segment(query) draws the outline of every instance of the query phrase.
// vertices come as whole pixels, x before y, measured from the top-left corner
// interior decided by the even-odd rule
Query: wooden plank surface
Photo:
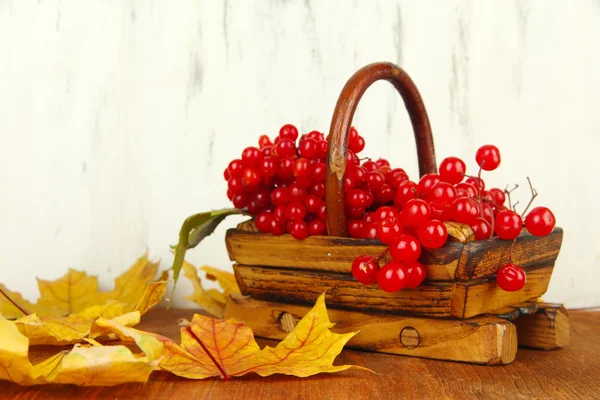
[[[422,318],[379,313],[366,314],[358,311],[338,310],[329,308],[329,319],[337,325],[332,330],[338,333],[361,332],[350,340],[348,346],[362,350],[405,355],[435,359],[459,361],[478,364],[495,365],[508,364],[514,360],[517,350],[517,330],[511,321],[492,316],[477,317],[467,320]],[[235,296],[229,301],[224,316],[241,321],[252,328],[256,336],[282,340],[290,330],[286,325],[293,327],[310,310],[310,306],[269,302],[254,299],[242,296]]]
[[[580,398],[590,399],[599,397],[600,387],[600,345],[600,312],[571,311],[572,340],[568,348],[551,351],[519,349],[515,362],[506,366],[483,366],[392,355],[345,350],[336,361],[336,364],[353,363],[378,371],[379,376],[355,370],[332,375],[321,375],[304,379],[282,376],[263,378],[251,375],[224,382],[217,378],[197,381],[178,378],[166,373],[153,373],[148,384],[126,384],[114,387],[83,387],[54,385],[27,388],[6,382],[0,382],[1,399],[56,399],[75,398],[98,399],[131,399],[135,398],[154,399],[304,399],[308,400],[366,398],[376,399],[483,398],[547,398],[551,399]],[[178,340],[179,336],[177,322],[179,318],[191,318],[194,310],[152,310],[143,318],[140,328],[154,331]],[[33,352],[32,357],[38,361],[50,354],[49,350],[40,349]],[[274,341],[259,340],[259,343],[274,345]]]
[[[518,292],[507,292],[499,288],[494,279],[473,281],[437,282],[427,282],[416,289],[406,289],[393,293],[386,293],[376,285],[364,285],[353,279],[352,275],[310,270],[294,270],[253,266],[235,265],[234,269],[241,292],[254,298],[269,301],[280,301],[313,304],[319,295],[326,292],[328,296],[328,304],[334,307],[360,309],[397,313],[408,313],[438,317],[453,316],[459,318],[468,318],[495,310],[507,305],[520,303],[526,300],[540,296],[546,292],[553,268],[553,266],[535,267],[526,268],[528,276],[525,287]]]

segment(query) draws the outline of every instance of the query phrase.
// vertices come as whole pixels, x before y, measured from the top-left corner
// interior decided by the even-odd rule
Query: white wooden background
[[[32,298],[38,297],[34,276],[53,280],[70,267],[83,268],[99,277],[104,288],[146,249],[168,267],[172,259],[167,245],[175,243],[180,224],[188,214],[228,206],[222,172],[226,164],[263,133],[274,135],[283,123],[295,123],[303,130],[327,130],[335,100],[347,78],[362,65],[379,60],[395,61],[410,73],[419,86],[430,113],[439,160],[450,155],[462,156],[474,167],[473,152],[484,143],[498,144],[504,157],[501,169],[485,176],[492,184],[520,183],[523,187],[517,197],[527,202],[526,176],[531,176],[540,194],[537,204],[550,206],[566,233],[547,299],[575,307],[600,305],[600,259],[598,161],[600,142],[600,3],[596,0],[560,1],[296,1],[58,1],[0,0],[0,281]],[[410,125],[398,96],[383,82],[367,92],[354,123],[367,139],[366,155],[388,157],[416,178],[417,167]],[[231,269],[223,241],[225,226],[188,257],[190,261]],[[192,288],[183,279],[173,303],[178,306],[194,306],[182,298]]]

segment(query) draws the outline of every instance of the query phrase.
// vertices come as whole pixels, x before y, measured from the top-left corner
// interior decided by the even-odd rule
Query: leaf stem
[[[521,215],[522,218],[533,202],[536,197],[537,197],[538,193],[533,187],[531,181],[529,177],[527,177],[527,180],[529,184],[529,186],[531,190],[532,196],[529,202],[523,211]]]
[[[215,358],[204,344],[200,338],[195,334],[191,328],[192,327],[187,326],[185,329],[198,343],[209,357],[211,360],[219,370],[221,374],[224,381],[226,381],[230,378],[226,372],[223,367],[219,364]]]
[[[30,314],[29,313],[21,307],[13,300],[8,296],[8,294],[3,291],[1,287],[0,289],[0,293],[16,308],[26,316]]]

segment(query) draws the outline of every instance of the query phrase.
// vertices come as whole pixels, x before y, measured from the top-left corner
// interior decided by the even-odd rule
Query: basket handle
[[[370,85],[379,80],[386,80],[393,85],[402,97],[410,117],[414,132],[416,142],[420,175],[437,172],[434,147],[430,124],[424,104],[417,88],[406,72],[394,64],[385,62],[369,64],[357,71],[348,81],[344,87],[338,99],[333,115],[329,133],[329,152],[326,167],[326,176],[325,180],[328,234],[332,236],[347,236],[347,222],[344,203],[344,177],[346,166],[346,155],[352,119],[361,97]]]

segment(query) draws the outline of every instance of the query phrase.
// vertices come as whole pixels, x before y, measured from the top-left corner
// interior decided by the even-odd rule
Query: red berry
[[[392,170],[386,175],[386,178],[391,187],[398,188],[402,182],[407,181],[409,180],[408,176],[404,170],[400,168],[396,168]]]
[[[319,162],[314,165],[312,173],[312,177],[315,182],[323,182],[325,178],[325,172],[326,168],[325,163],[321,162]]]
[[[483,170],[490,171],[495,170],[500,164],[501,160],[500,153],[497,147],[493,145],[485,145],[480,147],[477,151],[475,156],[477,163]]]
[[[312,166],[310,162],[307,158],[300,158],[296,160],[293,170],[295,175],[297,179],[312,179]]]
[[[295,155],[296,155],[296,148],[294,142],[291,140],[285,139],[281,139],[276,145],[276,147],[277,155],[281,157],[289,157]]]
[[[280,128],[279,135],[280,139],[288,139],[292,141],[295,141],[298,137],[298,131],[296,127],[294,125],[290,124],[286,124]]]
[[[240,194],[244,193],[244,188],[242,184],[242,179],[239,177],[233,176],[229,179],[228,184],[228,190],[230,190],[234,195],[236,194]]]
[[[490,223],[483,218],[482,217],[478,217],[475,223],[471,224],[470,226],[474,233],[476,240],[483,240],[491,238],[491,227]]]
[[[377,238],[383,243],[389,245],[402,234],[404,233],[404,227],[400,220],[396,218],[389,218],[382,221],[379,225],[377,229]]]
[[[318,197],[323,198],[325,197],[325,187],[323,182],[320,182],[309,186],[308,191],[311,194],[317,195]]]
[[[507,240],[511,240],[518,236],[522,229],[522,220],[520,216],[516,213],[512,211],[508,210],[500,211],[496,217],[495,224],[495,231],[498,236],[502,239]]]
[[[231,161],[228,166],[228,170],[232,177],[241,177],[241,176],[243,172],[244,166],[241,160],[237,159],[232,161]]]
[[[289,232],[294,238],[298,240],[302,240],[308,237],[309,232],[308,230],[308,226],[306,222],[302,220],[296,220],[292,221],[288,230],[288,234]]]
[[[268,189],[262,189],[255,194],[252,200],[252,201],[256,203],[257,206],[263,209],[264,209],[268,208],[271,204],[271,197],[270,199],[271,194]]]
[[[407,280],[407,273],[404,266],[396,262],[390,262],[383,266],[379,271],[377,278],[377,283],[381,289],[387,292],[395,292],[401,290],[406,286]]]
[[[346,155],[346,160],[347,164],[352,165],[358,166],[360,164],[360,160],[359,159],[352,150],[348,149]]]
[[[380,223],[376,222],[370,222],[372,223],[367,223],[365,227],[365,238],[372,239],[377,239],[378,235],[378,230]]]
[[[250,201],[250,197],[247,193],[244,193],[240,194],[233,195],[232,202],[235,208],[242,209],[248,206],[248,205]]]
[[[262,181],[262,177],[257,169],[253,168],[247,168],[243,170],[242,181],[242,185],[246,188],[250,187],[250,188],[258,186],[261,182]]]
[[[286,231],[286,227],[285,220],[282,220],[277,218],[273,218],[271,221],[271,225],[269,231],[272,234],[276,236],[283,235]]]
[[[363,214],[362,220],[367,223],[378,222],[382,222],[377,220],[374,212],[368,212]]]
[[[474,198],[478,196],[478,191],[477,189],[473,184],[464,182],[456,185],[457,195],[457,197],[465,197]]]
[[[433,188],[431,195],[431,201],[435,201],[444,204],[451,205],[457,197],[457,192],[455,188],[452,184],[445,182],[438,182]]]
[[[313,213],[317,213],[324,204],[324,203],[323,199],[315,195],[310,194],[305,197],[304,202],[305,205],[308,211]]]
[[[476,195],[471,197],[473,197],[478,196],[479,190],[484,190],[485,188],[485,183],[482,178],[474,177],[468,177],[465,183],[471,184],[475,189],[476,191]]]
[[[464,162],[459,158],[455,157],[447,157],[440,163],[439,172],[440,179],[445,182],[452,184],[457,184],[461,182],[464,178],[466,171],[466,166]]]
[[[467,224],[473,224],[479,216],[480,212],[478,204],[472,199],[465,197],[458,197],[454,202],[452,206],[452,219],[457,222]]]
[[[428,200],[431,200],[432,192],[435,185],[440,182],[439,175],[434,173],[430,173],[423,176],[420,180],[418,186],[418,192],[421,197]]]
[[[376,171],[378,168],[377,164],[373,161],[370,160],[363,163],[362,167],[365,169],[365,172]]]
[[[520,290],[524,287],[526,280],[526,273],[520,266],[515,264],[510,263],[505,265],[499,270],[497,274],[496,281],[499,287],[505,291],[512,292]]]
[[[487,203],[483,203],[480,208],[480,216],[490,223],[492,222],[493,214],[494,216],[493,208]]]
[[[262,159],[262,152],[258,148],[254,147],[247,147],[242,153],[242,162],[245,166],[250,167],[257,167]]]
[[[431,215],[431,211],[429,205],[424,200],[418,199],[412,199],[407,202],[401,212],[404,223],[408,226],[412,227],[416,227],[420,226],[429,220]]]
[[[350,236],[354,238],[365,238],[366,233],[365,229],[367,224],[363,221],[361,220],[350,220],[348,223],[348,231]]]
[[[352,127],[350,131],[350,135],[349,139],[348,146],[354,153],[358,153],[362,151],[364,149],[365,143],[364,139],[360,136],[354,127]]]
[[[276,206],[273,212],[273,214],[274,218],[282,222],[284,222],[286,221],[285,214],[287,207],[286,205],[278,205],[280,206]]]
[[[392,187],[387,184],[383,184],[377,191],[374,191],[375,201],[375,203],[380,204],[386,204],[391,202],[395,199],[394,198],[396,192]]]
[[[259,147],[261,150],[267,147],[273,146],[273,144],[269,137],[266,135],[261,135],[258,141]]]
[[[320,209],[316,214],[318,218],[322,220],[326,220],[326,205],[323,205]]]
[[[397,190],[394,198],[394,202],[395,206],[399,208],[403,208],[408,201],[417,197],[417,189],[418,187],[416,183],[411,181],[403,181],[399,186]]]
[[[506,197],[505,192],[497,188],[493,188],[489,190],[489,192],[492,196],[493,200],[496,205],[502,205],[505,203]]]
[[[322,159],[326,158],[327,157],[328,149],[328,142],[324,140],[322,140],[317,142],[318,146],[317,154],[317,158]]]
[[[322,236],[327,234],[327,226],[325,222],[323,220],[316,218],[311,221],[308,225],[308,230],[310,235],[313,236]]]
[[[223,175],[226,182],[227,181],[231,178],[231,175],[232,177],[231,173],[230,173],[228,168],[227,167],[224,171]]]
[[[406,263],[410,263],[418,260],[421,254],[421,246],[419,242],[416,238],[411,235],[407,234],[401,234],[390,246],[389,250],[392,257],[396,262]]]
[[[532,235],[537,236],[545,236],[552,232],[555,226],[556,222],[555,218],[553,214],[548,208],[544,207],[536,207],[530,211],[525,220],[525,224],[527,229]]]
[[[273,158],[268,156],[263,158],[260,164],[260,169],[259,169],[262,176],[267,178],[275,176],[277,171],[276,164]]]
[[[294,173],[295,159],[291,157],[281,157],[279,168],[277,170],[277,176],[285,181],[290,180],[294,177]]]
[[[301,203],[296,201],[287,205],[285,213],[285,217],[288,221],[292,221],[301,220],[305,217],[306,213],[306,207]]]
[[[228,189],[227,190],[227,196],[230,201],[231,201],[234,195],[232,191]]]
[[[290,200],[294,202],[294,201],[299,202],[303,202],[305,197],[306,197],[306,189],[297,183],[294,183],[288,186]]]
[[[441,222],[437,220],[431,220],[427,222],[418,228],[418,238],[422,245],[424,247],[432,249],[442,247],[446,242],[448,237],[446,226]]]
[[[273,218],[273,215],[265,212],[263,212],[256,216],[255,220],[255,224],[258,230],[263,233],[269,233],[271,225],[271,222]]]
[[[316,158],[318,150],[318,146],[316,141],[312,139],[306,139],[302,140],[301,139],[298,149],[300,156],[305,158],[312,159]]]
[[[286,205],[291,201],[290,196],[289,190],[290,189],[281,187],[282,188],[277,188],[272,191],[271,196],[271,202],[275,205],[277,206],[282,205]]]
[[[374,221],[381,222],[382,222],[387,219],[394,218],[398,218],[400,213],[399,214],[398,210],[393,207],[389,206],[384,206],[380,207],[373,213]]]
[[[412,263],[405,265],[405,270],[407,274],[406,286],[405,287],[410,289],[414,289],[420,286],[426,277],[426,269],[424,265],[417,261],[417,262]]]
[[[385,177],[380,172],[376,171],[370,171],[365,174],[365,181],[369,189],[373,191],[378,189],[381,188],[386,181]]]
[[[372,204],[373,200],[369,198],[368,194],[364,191],[359,189],[351,189],[346,195],[346,203],[353,207],[358,207],[367,208]]]
[[[377,262],[373,257],[364,255],[358,257],[353,261],[351,269],[353,277],[358,281],[366,285],[376,283],[378,275],[379,270],[379,266]]]

